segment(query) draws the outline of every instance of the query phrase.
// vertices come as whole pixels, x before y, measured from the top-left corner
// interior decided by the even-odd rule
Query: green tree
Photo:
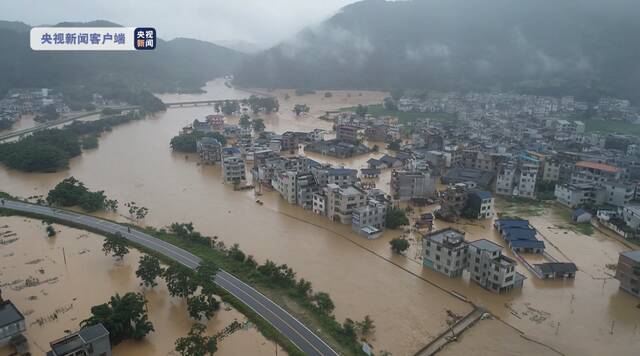
[[[356,115],[360,117],[364,117],[367,115],[368,111],[368,106],[363,105],[359,104],[356,109]]]
[[[159,259],[154,256],[144,255],[140,257],[138,268],[135,275],[143,281],[139,284],[148,287],[155,287],[157,284],[155,280],[163,275],[164,271],[160,264]]]
[[[357,322],[356,325],[357,328],[363,336],[365,336],[369,335],[374,332],[375,328],[375,325],[373,321],[369,315],[366,315],[363,321],[361,322]]]
[[[214,263],[210,261],[203,261],[196,269],[196,273],[197,283],[203,286],[212,283],[216,275],[219,270],[218,266]]]
[[[186,298],[195,292],[198,286],[198,285],[194,278],[192,271],[181,265],[173,264],[165,269],[164,276],[170,296]]]
[[[293,109],[293,110],[297,117],[298,116],[303,113],[307,113],[310,111],[310,107],[308,105],[304,104],[296,104]]]
[[[389,243],[390,245],[392,250],[396,253],[401,254],[406,250],[408,249],[410,245],[408,241],[405,239],[396,237],[392,239]]]
[[[48,224],[46,227],[46,232],[48,237],[52,237],[56,235],[56,231],[55,230],[51,224]]]
[[[249,115],[245,114],[241,115],[239,125],[239,126],[245,129],[248,129],[250,126],[251,128],[251,123]]]
[[[127,242],[125,238],[119,233],[107,235],[103,244],[103,248],[102,249],[105,255],[112,254],[112,256],[122,260],[125,255],[129,253],[129,250],[127,246]]]
[[[209,293],[205,294],[201,294],[196,296],[190,296],[187,300],[187,306],[190,317],[196,320],[200,320],[203,318],[210,320],[220,308],[220,304],[213,293]]]
[[[346,318],[342,326],[342,334],[350,340],[356,340],[357,336],[356,329],[356,325],[352,319],[348,318]]]
[[[205,336],[206,326],[202,324],[198,323],[192,326],[187,336],[177,339],[175,345],[176,350],[183,356],[200,356],[213,355],[217,350],[217,343],[215,337],[209,337]]]
[[[312,286],[311,282],[307,281],[303,278],[302,278],[296,283],[296,287],[295,287],[299,294],[306,297],[310,295],[312,292]]]
[[[321,313],[326,315],[330,315],[334,310],[335,306],[328,293],[324,292],[319,292],[313,295],[312,300],[313,304],[317,310]]]
[[[255,119],[252,123],[254,131],[257,132],[261,132],[265,129],[265,125],[263,119],[259,119]]]
[[[119,343],[124,340],[131,338],[136,340],[140,340],[155,329],[152,324],[148,319],[145,306],[147,302],[142,294],[130,292],[121,297],[119,294],[113,295],[107,303],[95,306],[91,308],[91,317],[85,320],[80,323],[81,327],[91,326],[101,323],[109,332],[110,341],[114,345]]]
[[[402,209],[390,207],[387,212],[385,219],[385,225],[387,228],[394,229],[400,226],[409,224],[409,220],[406,214]]]

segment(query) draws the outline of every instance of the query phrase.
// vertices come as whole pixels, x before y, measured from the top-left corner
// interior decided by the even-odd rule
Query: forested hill
[[[640,2],[635,0],[484,0],[480,1],[458,0],[423,0],[401,1],[367,0],[347,6],[325,22],[308,28],[273,48],[249,58],[235,73],[235,80],[238,85],[277,88],[420,88],[446,90],[518,89],[522,91],[552,94],[575,94],[582,96],[608,94],[640,100],[640,43],[635,38],[640,31],[637,15],[640,11]]]
[[[197,40],[180,38],[169,41],[159,40],[155,51],[118,52],[36,52],[31,50],[29,44],[29,26],[19,22],[0,21],[0,98],[9,88],[36,87],[57,87],[69,84],[80,84],[99,85],[103,82],[116,82],[131,87],[150,90],[155,92],[196,89],[204,85],[205,81],[222,75],[231,74],[236,65],[241,61],[244,55],[236,51],[207,42]],[[106,21],[94,21],[87,23],[62,23],[58,26],[70,27],[75,26],[119,26]]]

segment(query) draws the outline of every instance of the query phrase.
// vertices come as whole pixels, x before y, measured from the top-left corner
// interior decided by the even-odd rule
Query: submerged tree
[[[131,338],[136,340],[140,340],[155,329],[148,318],[145,306],[147,302],[142,294],[130,292],[122,296],[118,294],[110,298],[109,302],[91,308],[91,312],[92,316],[80,323],[81,327],[91,326],[101,323],[109,332],[111,343],[115,345],[124,340]]]
[[[392,250],[397,253],[400,254],[409,248],[410,244],[409,243],[406,239],[397,237],[397,238],[392,239],[389,243],[391,247]]]
[[[119,233],[107,235],[103,244],[103,251],[105,255],[112,254],[112,256],[122,260],[125,255],[129,253],[126,239]]]
[[[175,345],[178,352],[184,356],[200,356],[213,355],[217,350],[217,342],[215,337],[209,337],[205,336],[206,326],[202,324],[198,323],[192,326],[187,336],[177,339]]]
[[[148,287],[155,287],[157,284],[155,280],[159,277],[163,275],[164,271],[160,264],[159,260],[156,256],[145,255],[140,257],[138,269],[136,271],[136,276],[143,281],[139,284]]]

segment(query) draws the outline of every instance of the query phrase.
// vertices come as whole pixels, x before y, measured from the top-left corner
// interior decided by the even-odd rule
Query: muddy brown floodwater
[[[313,282],[314,289],[329,292],[336,303],[336,318],[362,319],[367,313],[375,320],[376,328],[373,344],[377,351],[387,350],[396,355],[411,355],[447,328],[448,310],[461,316],[471,311],[471,306],[448,293],[452,290],[489,309],[495,315],[534,339],[572,355],[596,355],[608,352],[629,355],[639,348],[640,309],[635,307],[638,301],[619,291],[617,281],[611,279],[604,265],[616,262],[618,253],[626,247],[601,235],[586,237],[544,230],[546,226],[553,226],[552,217],[538,217],[532,222],[583,270],[573,282],[538,281],[521,266],[517,269],[528,277],[523,290],[497,296],[471,284],[468,279],[451,280],[422,268],[419,258],[419,234],[409,233],[415,242],[407,258],[390,253],[388,241],[403,231],[388,231],[378,240],[368,241],[353,233],[349,226],[338,224],[286,203],[275,192],[265,192],[262,205],[255,204],[254,192],[234,192],[232,188],[221,183],[220,166],[198,166],[195,157],[171,153],[168,141],[184,126],[213,112],[211,106],[170,109],[151,118],[123,125],[102,136],[99,147],[72,160],[69,170],[52,174],[27,174],[0,168],[0,189],[22,197],[44,194],[63,178],[73,175],[92,189],[104,189],[108,195],[122,202],[135,201],[151,210],[144,223],[154,226],[163,226],[175,222],[194,222],[197,229],[208,235],[216,235],[228,243],[239,243],[243,250],[262,261],[268,258],[291,266],[300,276]],[[281,105],[280,113],[264,116],[266,128],[280,133],[289,130],[331,129],[332,124],[315,118],[326,111],[359,104],[379,103],[386,93],[359,91],[332,91],[332,98],[324,98],[324,92],[300,97],[289,91],[276,91]],[[497,340],[480,336],[503,332],[504,350],[527,350],[529,341],[520,338],[516,330],[503,324],[484,321],[479,325],[483,328],[465,339],[487,344],[487,350],[493,350]],[[206,98],[219,99],[243,98],[251,94],[226,87],[221,79],[208,83],[203,95],[162,95],[166,102]],[[487,221],[458,226],[466,231],[469,240],[486,238],[501,242]],[[310,154],[313,159],[360,168],[368,158],[381,156],[382,152],[344,160]],[[312,112],[297,119],[290,109],[299,102],[309,104]],[[389,170],[377,182],[378,187],[388,191]],[[120,214],[106,217],[122,220],[126,213],[123,208]],[[609,333],[614,319],[614,332]],[[237,117],[227,121],[237,122]]]
[[[158,280],[159,284],[153,290],[140,287],[135,272],[140,253],[134,249],[120,262],[102,253],[103,236],[63,226],[53,225],[58,232],[56,237],[48,239],[41,221],[16,217],[0,217],[0,233],[10,237],[3,237],[0,246],[0,254],[2,261],[0,276],[4,298],[12,300],[25,316],[27,325],[26,335],[32,354],[40,355],[47,351],[49,342],[64,335],[65,330],[76,331],[81,320],[89,318],[91,306],[103,303],[116,293],[143,292],[148,301],[149,320],[154,324],[155,330],[142,342],[128,341],[114,347],[116,355],[172,355],[175,339],[186,334],[193,322],[189,318],[184,300],[170,296],[163,281]],[[222,339],[218,346],[220,354],[233,355],[266,354],[275,353],[275,345],[266,339],[249,323],[244,328]],[[243,324],[247,321],[244,316],[224,303],[222,308],[207,325],[207,334],[216,334],[235,320]],[[0,348],[0,356],[8,355],[13,351],[8,348]],[[38,282],[26,285],[28,278]],[[278,353],[286,354],[281,348]]]

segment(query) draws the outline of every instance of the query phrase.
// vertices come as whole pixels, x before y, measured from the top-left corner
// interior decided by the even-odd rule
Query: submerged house
[[[22,314],[10,300],[2,301],[0,296],[0,348],[8,345],[13,338],[19,335],[26,330],[26,325],[24,316]]]
[[[46,356],[111,356],[112,354],[108,330],[101,324],[86,327],[75,333],[66,336],[50,343],[51,351],[47,352]]]

